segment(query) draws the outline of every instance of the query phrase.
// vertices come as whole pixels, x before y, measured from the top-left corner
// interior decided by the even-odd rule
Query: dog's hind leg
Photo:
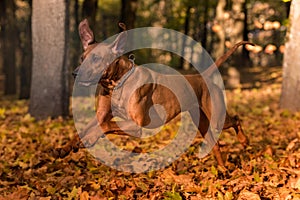
[[[199,157],[203,157],[210,152],[207,151],[210,151],[212,148],[215,157],[217,161],[220,166],[225,166],[220,150],[219,144],[218,143],[217,138],[214,137],[214,135],[209,128],[210,127],[210,123],[209,120],[205,114],[202,109],[196,108],[194,108],[194,111],[192,108],[189,112],[194,123],[194,124],[198,126],[198,129],[203,138],[204,136],[207,143],[207,145],[206,145],[201,146],[205,149],[201,149],[201,156]],[[199,109],[200,115],[200,117],[196,115],[198,114],[195,112],[195,109]]]

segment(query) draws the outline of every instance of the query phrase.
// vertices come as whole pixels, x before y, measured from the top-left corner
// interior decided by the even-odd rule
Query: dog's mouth
[[[86,81],[82,80],[75,81],[81,86],[88,87],[93,85],[97,85],[99,81],[99,78],[91,80]]]
[[[75,69],[72,73],[72,75],[78,84],[78,85],[88,87],[92,85],[94,85],[98,84],[98,83],[101,78],[101,76],[93,78],[89,77],[91,78],[84,78],[79,72],[79,70]]]
[[[94,84],[90,82],[79,82],[78,84],[85,87],[89,87],[90,86]]]
[[[80,66],[73,70],[72,75],[76,81],[79,85],[88,87],[89,86],[98,84],[103,75],[104,71],[105,71],[104,69],[100,71],[96,72],[95,72],[91,70],[85,70],[81,69],[80,71]]]

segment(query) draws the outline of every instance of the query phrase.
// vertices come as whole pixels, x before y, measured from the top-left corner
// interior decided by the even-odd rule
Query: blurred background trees
[[[286,32],[289,25],[290,0],[280,0],[276,1],[270,0],[200,0],[196,1],[186,0],[150,0],[146,1],[138,0],[70,0],[66,1],[69,14],[66,23],[70,33],[68,39],[68,67],[70,71],[78,65],[79,57],[82,51],[77,30],[79,22],[84,18],[88,18],[92,27],[95,32],[96,40],[101,41],[119,32],[117,24],[120,20],[125,22],[129,28],[151,26],[156,26],[173,29],[188,35],[199,42],[215,59],[221,55],[234,44],[241,40],[249,40],[257,44],[255,48],[240,49],[230,60],[222,70],[226,74],[228,69],[233,68],[238,73],[241,68],[252,66],[266,67],[282,65]],[[32,25],[31,21],[32,13],[32,0],[0,0],[0,93],[6,95],[12,95],[19,98],[29,98],[32,73]],[[191,69],[181,58],[168,52],[157,52],[153,50],[142,50],[137,53],[137,63],[158,62],[172,66],[178,70]],[[72,81],[70,74],[68,80]]]

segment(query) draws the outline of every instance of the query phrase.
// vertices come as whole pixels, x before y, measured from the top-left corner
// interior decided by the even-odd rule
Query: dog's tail
[[[233,53],[237,50],[239,46],[244,45],[248,45],[255,46],[256,45],[252,43],[247,41],[242,41],[236,44],[222,56],[213,64],[209,67],[203,72],[200,74],[204,77],[208,77],[212,75],[214,71],[222,65]]]

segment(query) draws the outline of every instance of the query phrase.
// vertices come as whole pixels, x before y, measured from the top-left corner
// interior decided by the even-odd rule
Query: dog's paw
[[[216,144],[211,144],[204,142],[200,145],[200,146],[198,154],[198,158],[202,159],[206,157],[206,156],[212,152],[215,145]]]
[[[249,145],[249,141],[248,137],[241,132],[240,131],[237,135],[237,137],[239,141],[243,146],[245,148]]]

